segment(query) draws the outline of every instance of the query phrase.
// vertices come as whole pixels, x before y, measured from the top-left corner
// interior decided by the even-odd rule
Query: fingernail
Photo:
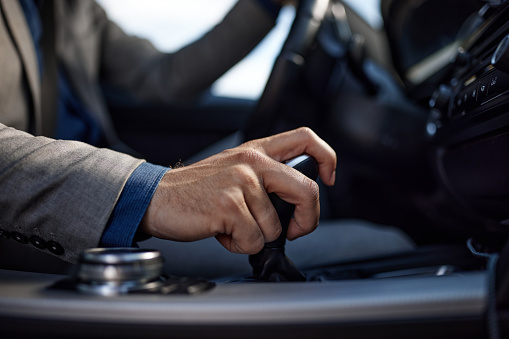
[[[329,181],[331,184],[331,186],[335,184],[336,174],[336,170],[334,170],[331,176]]]

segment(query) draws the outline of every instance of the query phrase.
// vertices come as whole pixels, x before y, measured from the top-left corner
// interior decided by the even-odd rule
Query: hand
[[[323,182],[328,185],[333,185],[335,180],[336,154],[327,144],[308,128],[302,128],[262,139],[251,141],[189,166],[170,170],[163,177],[149,205],[141,224],[141,229],[148,234],[165,239],[180,241],[192,241],[214,236],[230,252],[252,254],[259,252],[266,242],[275,240],[281,232],[281,225],[267,194],[274,192],[282,199],[296,206],[294,216],[289,226],[287,237],[293,239],[309,233],[317,227],[319,216],[319,192],[317,183],[296,170],[285,165],[280,162],[305,153],[313,156],[319,164],[319,173]]]

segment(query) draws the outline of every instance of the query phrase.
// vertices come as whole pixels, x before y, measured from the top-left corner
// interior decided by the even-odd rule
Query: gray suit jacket
[[[41,107],[41,89],[34,45],[20,5],[16,0],[0,0],[0,154],[0,232],[59,243],[65,252],[59,257],[74,263],[84,248],[97,246],[110,214],[129,175],[143,160],[106,149],[98,149],[80,142],[51,140],[55,115],[54,111],[45,112]],[[180,98],[189,98],[209,85],[251,50],[273,26],[274,22],[254,0],[240,0],[223,21],[200,40],[173,54],[160,53],[148,41],[127,35],[115,24],[108,19],[104,11],[95,2],[82,0],[54,0],[56,54],[59,63],[67,72],[77,95],[105,132],[111,145],[117,144],[117,137],[108,114],[106,105],[99,86],[101,82],[120,88],[141,99],[159,102],[174,102]]]

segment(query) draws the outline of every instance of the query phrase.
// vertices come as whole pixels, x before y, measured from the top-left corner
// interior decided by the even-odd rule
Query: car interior
[[[335,0],[299,0],[291,28],[259,100],[218,97],[207,91],[193,102],[169,106],[135,102],[113,88],[104,88],[120,138],[148,161],[163,165],[187,164],[245,141],[304,126],[310,127],[336,150],[338,161],[336,185],[329,188],[319,182],[322,214],[318,230],[301,240],[266,245],[260,256],[229,255],[212,239],[186,244],[172,244],[154,239],[143,241],[137,249],[90,250],[75,267],[0,238],[0,331],[9,337],[44,335],[62,337],[157,338],[161,337],[282,338],[336,337],[355,338],[502,338],[509,335],[509,2],[502,0],[381,0],[383,28],[373,28],[346,2]],[[315,179],[312,159],[308,158],[288,165]],[[291,205],[273,200],[281,220],[292,217]],[[140,112],[152,122],[140,130]],[[105,282],[106,270],[119,279]]]

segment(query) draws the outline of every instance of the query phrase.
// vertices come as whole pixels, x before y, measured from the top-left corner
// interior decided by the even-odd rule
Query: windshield
[[[142,2],[135,0],[97,0],[107,12],[110,18],[129,34],[136,35],[150,40],[158,49],[168,52],[176,51],[183,46],[201,37],[205,32],[218,23],[230,8],[235,4],[236,0],[146,0]],[[247,57],[229,71],[214,84],[211,89],[213,95],[251,99],[258,99],[262,92],[276,58],[287,36],[295,14],[294,7],[286,6],[279,15],[276,26],[272,31]],[[380,0],[345,0],[347,4],[360,14],[363,19],[374,28],[380,28],[382,24],[380,9]]]

